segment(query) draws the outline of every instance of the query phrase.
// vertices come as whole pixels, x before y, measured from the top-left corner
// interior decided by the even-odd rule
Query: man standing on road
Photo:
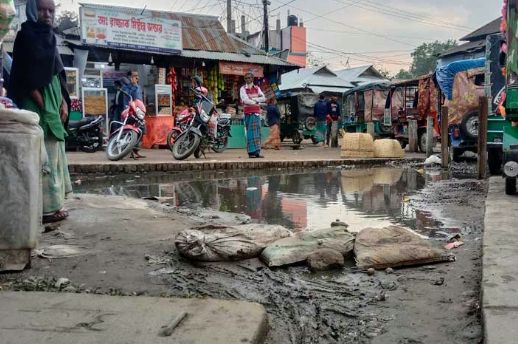
[[[341,115],[340,107],[337,101],[337,97],[332,97],[329,106],[328,113],[330,117],[331,121],[328,127],[327,140],[327,146],[338,147],[338,125]]]
[[[325,146],[326,124],[326,119],[328,112],[329,107],[323,95],[321,94],[318,101],[314,106],[314,116],[316,120],[316,141],[320,143],[321,141]]]
[[[265,103],[266,99],[260,88],[254,84],[254,77],[253,73],[249,72],[244,75],[245,85],[242,86],[240,90],[240,96],[241,100],[244,105],[244,117],[246,129],[247,147],[249,158],[264,158],[260,153],[261,147],[261,103]]]
[[[133,70],[128,74],[130,77],[130,83],[123,86],[122,90],[126,93],[130,95],[133,100],[139,100],[143,101],[143,95],[141,87],[139,85],[139,75],[138,71]],[[146,156],[139,154],[140,146],[140,141],[136,147],[133,151],[131,157],[135,159],[146,158]],[[124,93],[124,103],[123,110],[128,106],[131,99]],[[142,129],[143,135],[144,135],[146,131],[145,124]]]

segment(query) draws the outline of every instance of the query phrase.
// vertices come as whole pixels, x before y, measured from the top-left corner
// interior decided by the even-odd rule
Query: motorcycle
[[[206,97],[207,90],[199,85],[193,90],[199,101],[195,108],[195,112],[188,127],[177,137],[173,144],[172,150],[173,156],[176,160],[183,160],[187,158],[192,154],[197,158],[205,155],[205,150],[209,148],[218,153],[222,152],[226,149],[230,135],[230,120],[231,116],[228,114],[219,114],[213,102]]]
[[[120,160],[130,153],[134,151],[141,140],[143,136],[143,130],[145,123],[146,108],[144,104],[141,100],[134,100],[127,92],[123,93],[131,99],[126,109],[122,112],[121,116],[122,122],[113,121],[110,125],[117,124],[121,126],[111,134],[108,143],[106,150],[107,158],[112,161]]]
[[[179,135],[186,130],[192,120],[195,112],[194,108],[187,108],[177,115],[175,119],[175,125],[167,135],[167,142],[168,148],[172,151],[174,142]]]
[[[103,120],[102,116],[95,117],[93,116],[89,116],[77,121],[70,121],[67,128],[66,149],[78,149],[83,152],[89,153],[93,153],[101,149],[103,145],[102,124]]]

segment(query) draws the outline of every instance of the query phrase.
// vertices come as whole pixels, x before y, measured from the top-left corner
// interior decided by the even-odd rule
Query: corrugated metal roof
[[[501,17],[500,17],[496,19],[478,29],[467,35],[459,39],[462,41],[470,41],[477,40],[481,38],[485,39],[487,35],[488,35],[500,32],[500,29]]]
[[[441,53],[440,57],[444,57],[460,53],[469,53],[481,51],[484,51],[486,46],[486,40],[485,38],[477,41],[468,42],[458,46],[454,47],[451,48],[442,54]]]
[[[356,86],[370,83],[382,80],[385,80],[374,67],[373,65],[365,65],[357,67],[351,68],[335,71],[335,72],[340,78],[349,82]],[[362,75],[369,71],[372,75]]]
[[[346,88],[344,89],[355,87],[350,83],[340,78],[326,67],[303,68],[286,73],[281,76],[281,83],[279,86],[280,90],[289,90],[305,88],[307,85],[311,85],[315,87],[334,88]]]
[[[241,62],[259,64],[269,65],[284,66],[297,67],[297,66],[278,58],[273,56],[259,55],[253,55],[247,56],[243,54],[223,52],[206,51],[194,50],[182,50],[181,54],[180,56],[188,58],[204,59],[211,60],[217,60],[237,62]]]

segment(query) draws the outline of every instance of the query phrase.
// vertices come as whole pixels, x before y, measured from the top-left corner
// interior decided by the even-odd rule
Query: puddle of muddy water
[[[314,170],[282,174],[278,171],[258,175],[236,175],[224,173],[187,175],[119,176],[101,179],[82,180],[81,185],[76,185],[75,193],[87,192],[91,193],[128,196],[138,198],[153,197],[174,207],[207,208],[219,211],[248,214],[255,222],[282,225],[295,231],[308,230],[327,227],[337,218],[347,223],[351,231],[357,231],[366,227],[383,227],[393,224],[405,225],[426,235],[433,235],[430,230],[437,227],[435,222],[428,213],[413,208],[409,198],[425,186],[426,182],[438,180],[444,177],[439,173],[426,173],[422,170],[411,168],[394,168],[384,167],[380,168],[342,170],[338,169]]]

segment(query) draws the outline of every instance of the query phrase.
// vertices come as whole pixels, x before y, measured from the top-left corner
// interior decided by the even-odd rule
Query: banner
[[[171,13],[129,8],[97,5],[83,4],[80,9],[81,25],[81,40],[87,44],[140,51],[180,54],[182,49],[182,33],[181,22],[171,18]]]
[[[219,73],[225,75],[235,75],[244,76],[247,72],[252,72],[256,78],[262,78],[264,74],[263,66],[259,65],[243,63],[230,62],[221,61],[219,64]]]

